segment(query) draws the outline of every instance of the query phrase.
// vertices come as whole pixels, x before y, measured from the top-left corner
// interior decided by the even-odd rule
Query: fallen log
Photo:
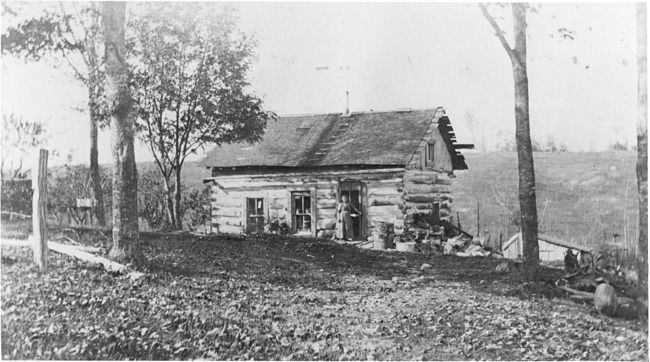
[[[48,241],[48,248],[53,251],[80,259],[80,260],[96,264],[101,264],[106,270],[121,273],[126,272],[127,268],[126,266],[99,256],[93,255],[87,251],[96,252],[100,250],[99,248],[66,245],[51,241]],[[33,242],[26,240],[2,239],[0,243],[2,245],[6,245],[24,247],[33,247]]]
[[[594,293],[585,292],[577,290],[564,286],[558,286],[558,288],[568,292],[572,294],[570,297],[576,299],[594,299],[595,295]],[[619,304],[632,304],[634,303],[634,299],[629,298],[625,297],[617,297]]]
[[[122,273],[128,270],[126,266],[102,257],[97,256],[81,250],[76,247],[62,244],[55,242],[49,241],[48,245],[51,250],[70,256],[74,257],[83,261],[97,264],[101,264],[107,271]]]
[[[0,242],[1,245],[13,246],[24,247],[33,247],[33,243],[32,240],[5,239],[2,239]],[[79,245],[64,245],[70,247],[75,248],[81,251],[91,253],[96,253],[101,251],[102,248]],[[53,243],[52,241],[49,241],[48,244]]]

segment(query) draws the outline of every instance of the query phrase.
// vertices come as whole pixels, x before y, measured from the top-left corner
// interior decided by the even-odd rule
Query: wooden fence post
[[[34,259],[41,272],[47,272],[48,268],[48,255],[46,214],[47,196],[47,169],[48,151],[42,148],[39,153],[38,163],[32,172],[32,188],[34,189],[33,198],[33,215]]]

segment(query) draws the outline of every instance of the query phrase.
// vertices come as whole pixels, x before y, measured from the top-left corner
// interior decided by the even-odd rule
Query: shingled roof
[[[440,110],[439,108],[420,110],[402,110],[387,112],[369,112],[353,113],[348,115],[336,114],[305,115],[299,116],[284,116],[268,123],[263,140],[257,144],[238,143],[219,146],[210,151],[199,165],[206,167],[280,166],[287,167],[349,165],[407,165],[426,131]],[[455,138],[443,136],[451,155],[454,169],[467,169],[464,159],[454,148]],[[447,118],[442,116],[445,131],[454,134]]]

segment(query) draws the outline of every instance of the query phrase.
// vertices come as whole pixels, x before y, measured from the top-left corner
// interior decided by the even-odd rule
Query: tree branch
[[[495,31],[495,34],[499,40],[509,56],[512,62],[520,63],[518,58],[513,50],[510,46],[507,41],[503,35],[503,32],[496,21],[489,13],[487,8],[488,4],[480,3],[478,4],[484,16],[488,21]]]

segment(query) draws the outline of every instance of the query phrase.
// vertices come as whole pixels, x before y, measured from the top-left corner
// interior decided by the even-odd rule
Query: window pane
[[[254,214],[255,210],[255,199],[248,198],[247,201],[247,208],[248,214]]]
[[[311,213],[311,200],[310,196],[305,196],[304,199],[304,212],[307,214]]]
[[[299,195],[295,195],[297,196],[294,196],[294,213],[298,214],[302,213],[302,200],[300,196]]]
[[[262,215],[264,214],[263,209],[263,199],[257,199],[257,215]]]

